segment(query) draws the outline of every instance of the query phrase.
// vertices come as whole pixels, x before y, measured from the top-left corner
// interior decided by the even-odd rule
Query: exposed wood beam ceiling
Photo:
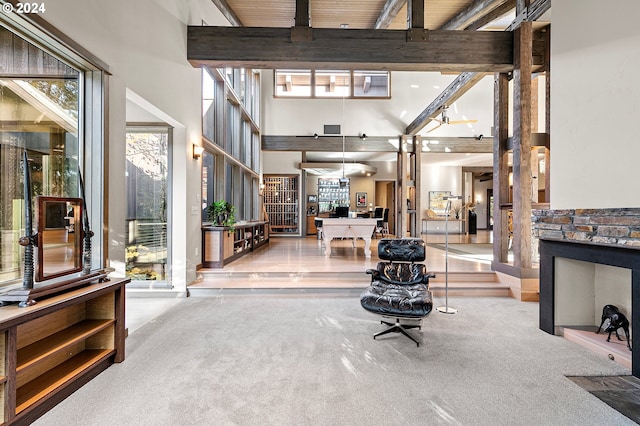
[[[351,69],[433,71],[462,73],[406,129],[406,134],[415,134],[440,114],[441,108],[449,105],[459,98],[487,73],[512,71],[513,67],[513,31],[521,22],[537,20],[550,6],[550,0],[536,0],[507,27],[491,24],[513,11],[517,4],[521,10],[525,3],[521,0],[353,0],[336,2],[332,0],[212,0],[234,26],[245,28],[213,27],[190,27],[188,34],[188,57],[193,66],[208,65],[213,67],[236,66],[259,68],[280,68]],[[546,44],[534,25],[533,66],[543,65]],[[425,41],[416,36],[411,30],[428,29]]]
[[[374,27],[374,29],[387,29],[398,15],[403,8],[405,8],[407,0],[387,0],[380,14],[376,20]]]
[[[503,5],[507,0],[367,0],[353,0],[337,2],[333,0],[270,0],[259,2],[251,0],[212,0],[217,4],[221,3],[227,13],[233,13],[250,31],[240,32],[227,28],[189,27],[188,56],[194,66],[244,66],[256,68],[308,67],[317,68],[368,68],[372,69],[456,72],[468,71],[493,72],[512,69],[512,39],[497,39],[489,32],[471,32],[452,34],[447,32],[429,31],[426,37],[410,32],[416,29],[458,29]],[[408,31],[369,30],[373,28],[406,29],[411,26]],[[349,31],[327,31],[347,26]],[[308,22],[311,28],[306,31],[300,31]]]
[[[485,76],[485,74],[476,72],[463,72],[406,128],[405,133],[410,135],[418,132],[439,115],[443,107],[450,105],[470,89]],[[551,0],[537,0],[527,8],[524,8],[522,13],[518,14],[512,23],[505,30],[510,32],[517,28],[522,21],[532,21],[539,18],[550,6]],[[544,59],[540,58],[541,51],[534,49],[533,55],[537,57],[533,61],[533,65],[543,65]],[[538,41],[534,47],[539,47],[541,43]],[[495,3],[489,7],[495,8]]]
[[[220,10],[225,17],[230,23],[231,25],[236,26],[243,26],[242,22],[235,13],[229,6],[226,0],[211,0],[214,5]]]

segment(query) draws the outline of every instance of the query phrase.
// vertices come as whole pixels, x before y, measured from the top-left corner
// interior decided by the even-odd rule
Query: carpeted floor
[[[127,360],[111,367],[38,420],[35,425],[471,425],[622,425],[635,423],[571,381],[565,376],[603,376],[631,374],[626,368],[562,338],[538,330],[538,305],[504,298],[450,298],[449,305],[460,310],[456,315],[434,312],[425,319],[421,335],[425,343],[419,347],[398,333],[372,340],[372,334],[382,329],[378,317],[361,309],[357,297],[311,297],[250,295],[184,299],[164,314],[133,332],[127,340]]]

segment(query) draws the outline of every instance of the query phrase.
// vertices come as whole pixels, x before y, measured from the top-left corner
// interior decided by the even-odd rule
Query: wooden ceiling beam
[[[441,27],[439,28],[442,30],[459,30],[465,28],[465,26],[496,8],[500,6],[508,0],[476,0],[466,9],[462,11]]]
[[[439,115],[442,108],[453,103],[471,88],[486,75],[485,73],[471,72],[463,72],[424,110],[418,116],[405,130],[405,134],[411,135],[415,134],[428,124],[434,118]]]
[[[374,26],[374,29],[387,29],[394,20],[403,7],[407,4],[407,0],[387,0],[379,16],[378,17]]]
[[[405,133],[410,135],[415,134],[423,128],[434,118],[439,114],[440,109],[446,105],[450,105],[454,101],[459,98],[486,75],[475,72],[463,72],[406,128]],[[550,6],[552,0],[535,0],[517,16],[505,32],[509,33],[519,26],[521,22],[538,19]],[[540,55],[537,48],[537,44],[534,40],[533,45],[533,51],[534,59],[537,59]],[[519,8],[524,6],[519,2],[526,0],[518,0],[515,5]],[[535,65],[543,65],[537,60],[532,63]]]
[[[205,65],[215,68],[223,66],[238,67],[249,67],[257,69],[299,68],[308,67],[318,69],[354,69],[424,71],[453,71],[507,72],[513,69],[513,34],[505,32],[429,31],[428,41],[407,41],[407,31],[389,30],[351,30],[314,28],[311,39],[291,40],[292,28],[283,28],[188,26],[187,58],[194,67]]]
[[[425,9],[424,4],[425,0],[411,0],[407,2],[407,29],[424,29],[424,19]]]
[[[310,0],[296,0],[295,25],[301,27],[311,27],[310,18]]]
[[[232,25],[236,27],[242,27],[243,25],[241,21],[232,9],[225,0],[211,0],[213,4],[217,7],[224,16],[230,23]]]
[[[488,24],[512,11],[515,7],[515,0],[508,0],[488,13],[467,25],[464,29],[470,31],[474,31],[480,29]]]
[[[314,152],[342,152],[343,148],[342,136],[319,136],[317,139],[313,136],[263,135],[261,139],[261,149],[265,151],[291,151]],[[493,142],[491,138],[478,139],[473,137],[444,137],[434,138],[422,137],[422,141],[427,143],[430,152],[477,153],[493,153]],[[367,136],[366,141],[357,136],[345,136],[344,147],[344,152],[398,152],[398,146],[399,140],[398,136]],[[438,140],[437,145],[431,142]]]

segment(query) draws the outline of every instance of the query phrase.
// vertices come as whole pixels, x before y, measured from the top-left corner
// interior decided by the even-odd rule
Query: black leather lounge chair
[[[411,339],[419,346],[420,342],[406,330],[414,328],[421,329],[421,320],[430,313],[433,307],[432,296],[429,286],[429,279],[436,276],[432,273],[427,273],[425,264],[413,262],[421,262],[425,260],[425,245],[423,240],[416,238],[405,238],[401,239],[381,239],[378,245],[378,257],[389,262],[378,262],[376,269],[370,269],[365,272],[372,275],[371,284],[359,297],[363,308],[384,318],[381,323],[390,327],[374,335],[374,339],[379,336],[393,332],[401,333]]]

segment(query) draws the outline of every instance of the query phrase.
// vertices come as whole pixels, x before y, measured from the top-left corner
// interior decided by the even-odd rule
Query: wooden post
[[[412,237],[420,237],[422,218],[422,205],[421,196],[422,192],[421,187],[422,153],[422,137],[416,134],[413,138],[415,171],[412,177],[414,184],[415,193],[412,208],[416,211],[412,216],[413,220],[412,227]]]
[[[493,239],[494,263],[506,263],[508,259],[508,244],[509,240],[508,223],[508,211],[501,206],[509,204],[509,174],[507,142],[509,129],[509,81],[508,74],[498,72],[495,76],[494,89],[494,132],[493,155],[494,162],[493,171]]]
[[[311,26],[310,23],[310,7],[309,0],[296,0],[295,25],[297,27],[307,27]]]
[[[396,214],[396,236],[400,238],[406,237],[407,229],[407,206],[406,202],[408,191],[407,177],[408,173],[407,148],[407,136],[403,134],[400,138],[399,148],[397,156],[397,178],[396,205],[394,206]]]
[[[551,78],[550,71],[550,53],[551,45],[550,40],[551,34],[551,27],[547,26],[545,30],[545,110],[545,132],[550,134],[550,107],[551,87],[550,82]],[[545,177],[546,181],[545,188],[545,203],[550,203],[550,194],[551,190],[550,185],[550,143],[548,147],[545,148]]]
[[[407,0],[407,29],[424,29],[424,10],[425,12],[424,4],[425,0]]]
[[[531,242],[531,180],[531,85],[532,63],[532,22],[523,22],[515,33],[515,49],[514,56],[516,63],[514,71],[514,114],[513,179],[513,240],[514,266],[521,268],[531,268],[532,263]]]

